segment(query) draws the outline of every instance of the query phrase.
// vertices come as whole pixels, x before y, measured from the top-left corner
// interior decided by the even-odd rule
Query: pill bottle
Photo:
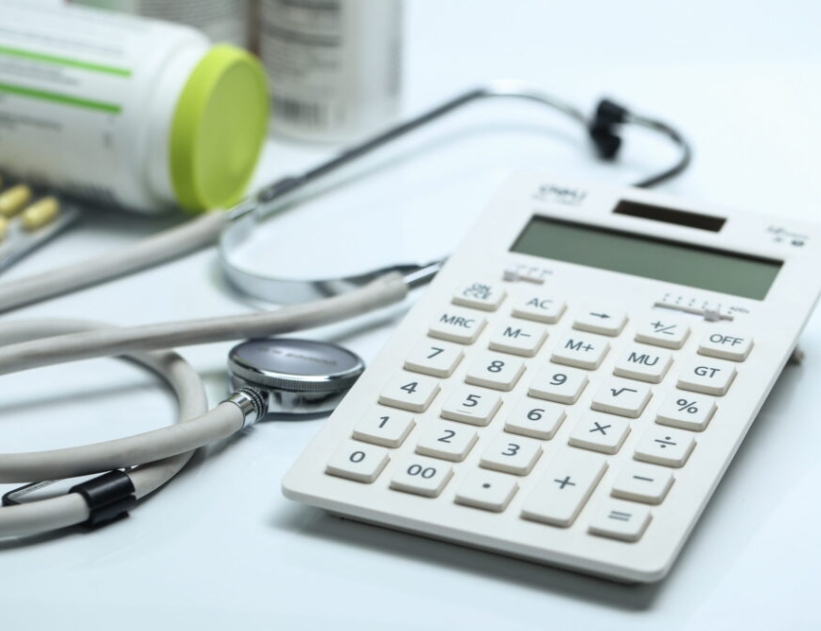
[[[0,15],[0,168],[28,180],[101,202],[149,213],[177,206],[194,211],[230,205],[241,198],[250,179],[267,132],[268,96],[264,71],[254,57],[245,51],[228,45],[212,45],[206,36],[190,27],[74,5],[49,7],[21,0],[3,0]]]
[[[310,141],[340,142],[354,140],[387,126],[398,114],[400,94],[402,8],[399,0],[261,0],[259,19],[259,51],[269,77],[272,93],[272,130],[282,135]]]
[[[251,24],[250,16],[251,0],[69,0],[76,4],[125,12],[146,17],[176,22],[194,27],[203,32],[211,41],[229,43],[246,48],[249,48]]]

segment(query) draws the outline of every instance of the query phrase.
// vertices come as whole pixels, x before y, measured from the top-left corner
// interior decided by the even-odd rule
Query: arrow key
[[[573,324],[573,328],[579,330],[592,332],[610,336],[617,336],[623,329],[627,321],[627,317],[624,311],[605,307],[587,306],[579,311]]]

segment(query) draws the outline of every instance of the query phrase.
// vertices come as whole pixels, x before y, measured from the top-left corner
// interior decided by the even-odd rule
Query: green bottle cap
[[[233,205],[241,199],[251,178],[265,138],[268,124],[268,92],[265,74],[258,60],[248,52],[229,45],[217,45],[212,48],[197,65],[184,87],[176,107],[171,127],[169,153],[172,186],[178,204],[186,210],[196,212]]]

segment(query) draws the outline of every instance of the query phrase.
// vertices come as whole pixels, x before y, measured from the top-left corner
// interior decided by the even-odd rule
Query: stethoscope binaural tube
[[[259,274],[243,268],[236,260],[236,253],[264,220],[294,198],[295,194],[315,182],[390,143],[469,104],[488,99],[511,98],[535,102],[564,114],[583,126],[603,159],[614,160],[622,142],[615,129],[624,123],[643,126],[666,136],[681,148],[681,156],[674,165],[635,184],[639,187],[650,187],[683,172],[691,160],[690,146],[675,129],[660,121],[634,115],[612,101],[603,100],[590,120],[578,109],[528,84],[516,81],[496,81],[457,96],[428,111],[358,144],[300,175],[283,178],[259,191],[255,196],[231,211],[229,223],[220,235],[219,252],[222,268],[230,282],[241,292],[257,300],[275,304],[296,304],[339,294],[362,286],[387,272],[397,272],[408,278],[409,286],[413,287],[429,281],[443,264],[444,259],[423,264],[402,263],[354,275],[305,280],[299,280]]]

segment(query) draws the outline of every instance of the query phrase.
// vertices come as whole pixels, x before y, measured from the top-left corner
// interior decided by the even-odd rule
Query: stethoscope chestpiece
[[[231,387],[235,389],[250,388],[260,391],[268,396],[268,413],[279,417],[318,416],[330,413],[353,385],[365,369],[364,361],[352,352],[337,345],[325,342],[286,338],[251,339],[236,346],[229,353],[228,364]]]

